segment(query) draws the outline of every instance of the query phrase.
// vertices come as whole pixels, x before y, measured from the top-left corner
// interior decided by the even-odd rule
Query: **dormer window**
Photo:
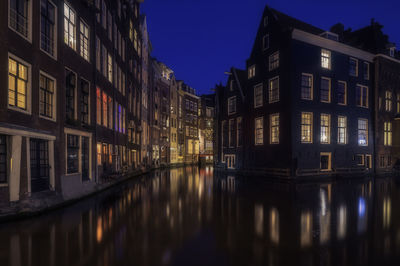
[[[339,37],[338,34],[327,31],[321,34],[320,35],[320,36],[330,40],[337,41],[339,41]]]
[[[331,69],[331,52],[327,50],[323,49],[321,51],[321,67],[327,69]]]
[[[255,77],[256,66],[254,65],[253,65],[249,67],[248,70],[248,79],[250,79],[254,77]]]

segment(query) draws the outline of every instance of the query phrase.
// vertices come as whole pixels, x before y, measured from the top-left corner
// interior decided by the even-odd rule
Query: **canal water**
[[[210,168],[187,167],[178,169],[157,171],[133,180],[70,207],[27,220],[0,225],[0,265],[24,266],[49,265],[53,266],[92,265],[100,266],[125,265],[336,265],[400,265],[400,179],[351,180],[322,183],[292,184],[266,180],[261,178],[218,175]]]

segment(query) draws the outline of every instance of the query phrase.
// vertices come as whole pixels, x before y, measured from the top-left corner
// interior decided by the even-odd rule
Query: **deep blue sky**
[[[153,51],[152,55],[173,69],[177,78],[183,80],[197,90],[198,94],[209,93],[216,83],[227,81],[223,71],[229,70],[231,66],[243,68],[250,53],[263,10],[266,4],[282,12],[326,30],[336,23],[341,22],[347,27],[357,29],[369,24],[372,18],[384,25],[384,32],[390,36],[390,41],[395,42],[400,49],[400,0],[268,0],[146,0],[142,6],[142,13],[146,13],[150,36],[153,46]]]

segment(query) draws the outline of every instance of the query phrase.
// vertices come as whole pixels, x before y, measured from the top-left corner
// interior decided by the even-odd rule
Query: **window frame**
[[[362,118],[358,118],[357,122],[357,140],[358,146],[368,146],[369,144],[369,123],[368,119]],[[366,142],[365,144],[361,144],[360,141],[360,136],[362,131],[365,131],[366,138]],[[366,129],[360,129],[360,122],[362,121],[366,122]]]
[[[331,70],[332,66],[332,55],[331,51],[323,48],[322,47],[320,55],[321,57],[321,68],[329,70]],[[327,61],[327,66],[325,66],[325,64]],[[324,54],[325,51],[325,56]]]
[[[258,117],[257,116],[254,120],[254,126],[255,142],[255,146],[260,146],[264,145],[264,117],[262,116]],[[261,139],[259,139],[257,138],[258,134],[257,135],[258,130],[261,130]],[[260,125],[262,126],[258,128],[257,127],[257,121],[261,121]]]
[[[236,103],[237,104],[236,96],[232,96],[228,98],[228,102],[227,111],[228,115],[232,115],[236,113],[237,109]],[[230,110],[230,106],[231,100],[234,104],[234,110]]]
[[[383,126],[384,132],[384,146],[389,147],[391,147],[393,144],[393,126],[392,122],[388,121],[385,121],[384,124],[384,128]]]
[[[263,106],[264,103],[263,98],[264,98],[263,96],[264,92],[263,83],[260,83],[256,85],[253,88],[254,99],[253,104],[254,104],[254,108],[258,108]],[[256,96],[258,95],[256,90],[257,88],[261,88],[261,102],[262,103],[258,104],[257,103],[256,99],[257,100]]]
[[[243,121],[242,117],[237,117],[236,122],[236,141],[237,147],[242,147],[243,145],[243,141],[241,140],[243,136]],[[239,126],[240,124],[240,128]]]
[[[325,103],[331,103],[332,101],[332,85],[331,80],[332,82],[331,78],[325,77],[321,77],[320,92],[320,102]],[[323,80],[325,80],[329,81],[328,94],[328,100],[323,100],[321,94],[322,96],[322,88]]]
[[[273,113],[275,114],[270,114],[270,144],[279,144],[280,142],[280,114],[278,113]],[[274,118],[276,118],[277,116],[277,124],[274,124]],[[275,134],[273,133],[276,133],[276,140],[274,137]]]
[[[82,92],[82,81],[86,82],[88,85],[88,114],[87,112],[88,120],[87,125],[90,125],[91,123],[91,85],[90,81],[84,78],[80,77],[80,97],[80,113],[82,116],[82,97],[83,93]],[[83,122],[81,118],[81,122],[84,124],[87,124]]]
[[[356,77],[360,76],[359,75],[359,60],[353,57],[349,57],[349,76]],[[356,69],[354,76],[353,73],[351,71],[351,62],[353,60],[356,62],[355,69],[356,67],[355,71]]]
[[[41,70],[39,72],[39,113],[39,117],[45,119],[56,122],[57,120],[57,80],[52,76]],[[41,75],[53,81],[54,85],[54,89],[52,97],[53,97],[52,102],[53,100],[52,107],[52,117],[48,117],[41,114],[40,113],[40,89],[41,91],[40,82],[40,77]]]
[[[393,108],[393,92],[389,90],[386,90],[385,93],[385,111],[388,112],[392,112]]]
[[[268,87],[269,97],[268,96],[269,103],[275,103],[280,101],[280,79],[279,75],[274,77],[270,79],[269,79],[268,83]],[[272,88],[272,84],[271,82],[275,80],[277,80],[278,88],[274,90]],[[275,91],[277,91],[277,99],[272,100],[272,96]]]
[[[301,112],[301,121],[300,126],[301,124],[300,138],[300,142],[303,144],[312,144],[313,142],[313,112]],[[304,141],[303,138],[303,132],[307,131],[306,130],[305,126],[310,127],[309,129],[310,133],[308,138],[310,140],[308,141]],[[307,123],[303,122],[303,115],[310,115],[310,124],[305,124]]]
[[[330,114],[322,113],[320,115],[320,144],[331,144],[331,116]],[[327,125],[323,124],[323,117],[325,117],[329,120],[327,120]],[[327,140],[325,141],[323,141],[323,131],[325,131],[326,136]]]
[[[320,155],[320,171],[323,172],[327,172],[332,171],[332,153],[330,152],[321,152]],[[322,169],[321,160],[323,156],[328,156],[328,168],[326,169]]]
[[[81,18],[80,17],[79,32],[79,39],[80,47],[79,52],[80,56],[86,60],[88,62],[92,61],[90,59],[90,26]],[[85,42],[86,40],[87,55],[84,54],[84,51],[82,51],[82,47],[84,50],[85,46]],[[82,33],[82,26],[84,31],[87,29],[88,36],[86,37],[84,33],[83,31]]]
[[[356,106],[358,107],[365,108],[369,108],[369,87],[361,84],[356,84]],[[361,90],[360,96],[362,98],[360,99],[361,105],[357,104],[357,92],[358,86]],[[363,101],[364,95],[364,90],[366,87],[366,102]]]
[[[54,18],[54,33],[53,31],[54,36],[53,43],[54,45],[53,50],[53,54],[50,53],[42,49],[42,28],[41,9],[40,12],[40,20],[39,24],[40,28],[40,44],[39,46],[40,50],[52,58],[56,60],[57,60],[58,51],[57,46],[58,48],[58,7],[53,1],[49,0],[44,0],[49,2],[54,6],[55,17]],[[42,1],[44,1],[43,0],[39,0]]]
[[[338,123],[337,130],[338,128],[337,143],[340,145],[344,145],[348,144],[348,129],[347,116],[343,116],[339,115],[338,118]],[[343,118],[344,120],[344,126],[341,126],[340,119]],[[344,142],[341,141],[341,135],[344,134]],[[341,133],[341,128],[344,131],[342,132]]]
[[[27,0],[28,4],[27,17],[28,15],[27,24],[28,22],[27,28],[27,32],[28,30],[27,36],[25,36],[12,27],[10,22],[11,14],[11,0],[8,0],[8,15],[7,19],[8,23],[8,28],[30,43],[32,43],[32,31],[33,25],[32,27],[33,22],[32,17],[33,13],[32,8],[32,2],[34,1],[28,0]]]
[[[256,65],[254,64],[250,66],[249,65],[248,72],[248,79],[251,79],[255,77],[256,71]]]
[[[279,68],[280,64],[280,52],[279,50],[273,53],[269,56],[269,62],[268,60],[269,64],[268,64],[269,66],[269,71],[272,71],[278,68]],[[278,56],[277,57],[277,58],[274,57]]]
[[[306,73],[302,73],[301,76],[301,88],[300,92],[301,96],[301,100],[307,100],[312,101],[314,96],[313,90],[314,92],[314,87],[313,74]],[[303,95],[303,76],[308,76],[310,79],[311,77],[310,97],[311,98],[304,98]]]
[[[338,84],[337,93],[338,106],[339,105],[346,106],[348,101],[347,102],[348,94],[347,83],[348,82],[344,81],[339,80],[337,84]],[[339,84],[344,84],[344,103],[339,102],[339,96],[338,98],[339,90]]]
[[[63,2],[64,11],[63,9],[64,27],[64,44],[75,51],[77,50],[77,26],[78,18],[77,13],[70,3],[66,1]],[[66,5],[69,9],[68,13],[70,13],[72,11],[74,14],[74,23],[72,24],[70,20],[70,16],[69,14],[68,19],[65,15],[65,9]],[[69,40],[70,35],[69,32],[69,28],[70,22],[73,26],[73,42],[72,46],[70,45]],[[68,27],[65,24],[65,20],[69,21],[68,22]],[[67,33],[68,37],[68,40],[65,39]]]

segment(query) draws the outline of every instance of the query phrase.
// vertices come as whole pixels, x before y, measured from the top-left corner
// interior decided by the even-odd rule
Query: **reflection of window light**
[[[312,237],[312,217],[310,212],[304,212],[306,213],[301,213],[301,247],[307,247],[311,245]]]
[[[346,235],[347,225],[347,210],[346,206],[343,206],[343,205],[339,207],[338,212],[338,230],[337,235],[338,239],[344,239]]]
[[[324,189],[320,188],[320,198],[321,214],[323,216],[325,216],[327,212],[326,196],[327,198],[326,191]]]
[[[365,200],[362,198],[359,199],[358,209],[359,217],[364,217],[365,213]]]
[[[279,244],[279,214],[277,209],[276,208],[272,208],[270,212],[270,233],[271,241],[276,244]]]
[[[385,198],[383,202],[383,225],[384,229],[386,229],[390,227],[391,217],[391,199],[389,198]]]
[[[263,206],[259,204],[257,204],[255,205],[254,214],[254,229],[257,236],[262,237],[263,235],[263,225],[264,221]]]

